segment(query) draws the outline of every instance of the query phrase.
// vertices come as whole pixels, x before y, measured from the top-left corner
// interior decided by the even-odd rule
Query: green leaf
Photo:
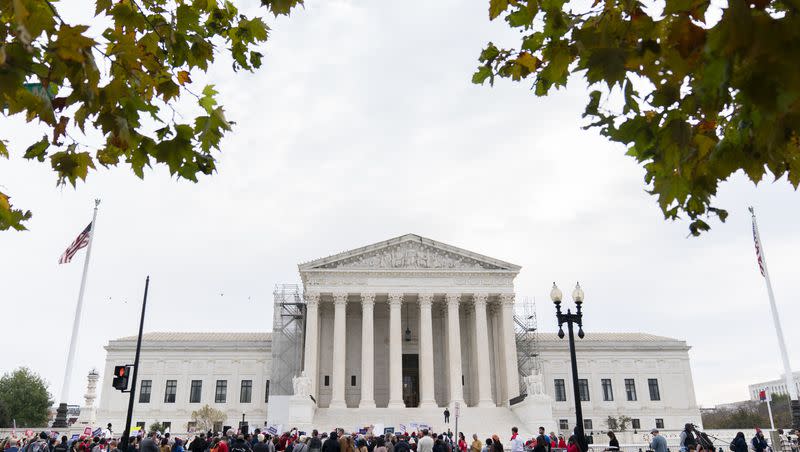
[[[68,181],[74,188],[76,184],[77,179],[85,180],[88,173],[89,168],[95,168],[93,161],[88,152],[74,152],[75,145],[71,145],[67,150],[55,153],[50,156],[52,169],[58,174],[58,183],[62,184]]]
[[[47,150],[50,145],[48,138],[45,135],[41,140],[33,144],[27,148],[25,152],[23,157],[27,159],[35,159],[43,163],[47,155]]]
[[[490,0],[489,12],[489,16],[490,20],[493,20],[501,14],[507,9],[509,2],[508,0]]]
[[[473,74],[472,79],[472,83],[477,84],[483,84],[487,78],[493,77],[492,68],[484,65],[479,67],[477,71]],[[490,82],[491,84],[491,79]]]

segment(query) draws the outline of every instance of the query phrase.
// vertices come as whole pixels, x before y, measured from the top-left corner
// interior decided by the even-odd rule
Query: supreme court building
[[[269,424],[327,431],[339,426],[349,430],[374,424],[401,430],[409,425],[425,424],[440,432],[452,427],[443,423],[442,410],[447,406],[454,415],[458,404],[460,414],[459,431],[484,435],[506,432],[515,424],[523,434],[533,434],[540,425],[551,431],[569,433],[574,427],[574,405],[568,343],[553,334],[537,333],[537,370],[521,379],[518,367],[514,280],[521,268],[517,265],[411,234],[298,265],[302,286],[297,291],[297,304],[303,305],[303,333],[295,339],[297,360],[286,368],[277,349],[286,346],[276,325],[273,332],[233,333],[149,333],[144,336],[138,400],[134,407],[134,421],[149,425],[153,421],[170,422],[175,432],[192,428],[190,413],[206,404],[225,412],[231,423],[245,414],[253,426]],[[641,333],[601,333],[587,324],[586,338],[577,342],[580,393],[587,432],[598,434],[609,428],[608,418],[630,417],[633,429],[679,429],[687,422],[702,423],[695,397],[687,344],[681,340]],[[125,412],[127,397],[111,387],[113,367],[132,360],[135,336],[109,341],[98,420],[118,422]],[[270,394],[270,378],[277,388],[278,372],[291,368],[293,376],[288,392]]]
[[[307,306],[304,366],[320,408],[389,408],[453,406],[455,402],[468,406],[507,406],[509,399],[519,396],[519,378],[513,320],[514,296],[513,281],[519,270],[519,266],[413,235],[401,237],[299,265]]]

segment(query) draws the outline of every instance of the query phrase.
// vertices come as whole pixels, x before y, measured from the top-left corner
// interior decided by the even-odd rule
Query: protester
[[[467,445],[464,433],[463,432],[459,432],[458,437],[457,447],[459,451],[460,452],[467,452]]]
[[[768,448],[768,444],[765,438],[761,429],[756,427],[756,434],[751,441],[752,446],[755,452],[764,452]]]
[[[511,452],[523,452],[523,441],[519,437],[518,432],[518,428],[514,425],[511,430],[512,434],[509,443]]]
[[[696,447],[697,443],[695,437],[693,433],[694,429],[693,424],[689,423],[686,423],[683,430],[680,435],[679,442],[679,446],[680,452],[686,452],[691,449],[693,451]]]
[[[654,452],[668,452],[668,448],[666,440],[659,432],[657,429],[654,429],[650,431],[652,437],[649,448]]]
[[[536,439],[534,449],[535,452],[550,452],[550,445],[549,438],[545,435],[545,431],[544,427],[539,427],[538,432],[540,433]]]
[[[740,431],[736,435],[730,446],[730,450],[733,452],[748,452],[749,450],[746,439],[745,438],[744,433]]]
[[[580,450],[577,444],[576,438],[573,434],[569,439],[567,445],[567,452],[580,452]]]
[[[60,440],[54,446],[52,450],[52,452],[69,452],[68,437],[65,435],[60,438]]]
[[[561,449],[565,449],[567,448],[567,444],[563,435],[560,435],[559,434],[557,447]]]
[[[620,448],[619,443],[619,442],[616,437],[615,433],[611,431],[607,432],[607,434],[609,438],[609,447],[605,450],[610,452],[619,451]]]
[[[417,448],[417,452],[433,452],[434,442],[433,438],[430,435],[428,429],[423,429],[421,433],[422,435],[418,442]]]
[[[470,452],[481,452],[482,448],[482,444],[480,440],[478,438],[477,434],[473,434],[472,439],[473,437],[473,440],[470,446]]]

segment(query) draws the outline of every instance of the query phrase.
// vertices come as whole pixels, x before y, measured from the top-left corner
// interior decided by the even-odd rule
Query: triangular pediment
[[[415,234],[409,234],[402,236],[299,265],[300,271],[317,270],[432,270],[510,271],[515,272],[521,270],[519,266],[425,238]]]

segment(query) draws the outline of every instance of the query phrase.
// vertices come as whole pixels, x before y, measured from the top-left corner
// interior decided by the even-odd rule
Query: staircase
[[[410,423],[426,424],[435,432],[439,433],[451,430],[455,433],[455,417],[452,409],[449,425],[444,423],[443,407],[433,408],[403,408],[399,409],[377,408],[362,409],[352,408],[339,409],[317,408],[312,425],[321,432],[329,432],[340,426],[347,432],[352,432],[370,425],[381,424],[385,427],[394,427],[395,431],[400,431],[400,424],[405,425],[409,433],[411,433]],[[533,432],[529,432],[514,412],[505,407],[462,407],[457,429],[464,433],[470,443],[473,432],[477,434],[481,442],[496,433],[503,441],[507,441],[511,434],[511,426],[517,426],[523,439],[531,437]]]

